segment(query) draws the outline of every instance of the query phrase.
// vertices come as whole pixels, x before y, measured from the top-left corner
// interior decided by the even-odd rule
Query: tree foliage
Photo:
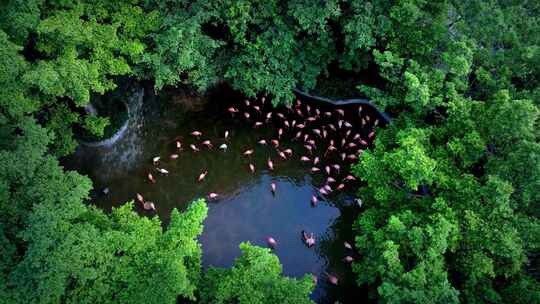
[[[378,81],[358,84],[358,92],[395,117],[391,125],[378,129],[374,150],[366,151],[352,170],[366,184],[357,192],[367,207],[355,222],[356,246],[361,256],[354,265],[360,286],[366,284],[380,302],[403,303],[486,303],[538,303],[540,296],[539,282],[527,272],[527,266],[540,250],[540,146],[538,142],[540,38],[539,1],[455,0],[352,1],[346,0],[233,1],[137,0],[107,1],[65,0],[9,0],[0,2],[0,167],[0,299],[13,302],[174,302],[178,296],[192,298],[197,294],[205,302],[307,303],[312,284],[308,277],[298,280],[282,277],[278,259],[267,250],[243,243],[243,254],[231,269],[212,269],[200,279],[200,248],[196,241],[207,209],[199,200],[184,214],[173,211],[171,223],[164,232],[158,220],[136,216],[130,203],[108,215],[86,204],[91,183],[87,178],[60,167],[56,157],[70,154],[76,147],[73,126],[81,126],[96,135],[102,135],[109,118],[86,115],[82,109],[96,96],[115,89],[119,77],[149,79],[156,89],[181,84],[204,90],[223,80],[248,96],[270,95],[275,103],[293,101],[293,87],[313,88],[336,68],[356,76],[367,74]]]
[[[136,71],[131,66],[141,62],[146,46],[147,36],[158,27],[161,21],[156,11],[142,8],[140,1],[44,1],[40,0],[22,1],[13,0],[0,3],[0,52],[3,65],[0,86],[8,88],[0,97],[2,104],[12,119],[20,115],[33,113],[39,116],[50,131],[54,132],[57,138],[53,147],[56,154],[61,156],[71,153],[76,146],[72,133],[72,126],[78,124],[94,134],[101,135],[108,122],[106,117],[87,118],[79,110],[90,102],[92,94],[102,94],[116,87],[114,78],[121,75],[133,75]]]
[[[314,285],[311,275],[306,275],[301,279],[294,279],[281,276],[282,268],[278,258],[268,249],[254,246],[249,243],[241,243],[240,247],[242,254],[230,269],[210,268],[204,276],[201,291],[201,303],[239,303],[243,304],[252,303],[313,303],[308,297]]]
[[[530,22],[521,20],[533,8],[529,5],[486,1],[428,3],[412,1],[393,5],[380,5],[379,10],[387,10],[383,18],[390,16],[390,27],[379,34],[387,37],[382,46],[384,53],[374,48],[373,55],[386,82],[385,89],[363,86],[359,87],[379,105],[397,116],[390,127],[379,131],[374,150],[365,152],[353,172],[367,183],[358,193],[368,206],[355,225],[357,233],[356,246],[364,257],[353,266],[359,276],[358,283],[377,286],[377,295],[385,301],[394,303],[409,302],[421,303],[436,302],[500,303],[519,302],[526,298],[538,303],[540,287],[537,282],[529,278],[526,269],[529,253],[538,252],[539,246],[538,196],[540,169],[537,126],[539,110],[534,100],[538,85],[533,66],[533,55],[514,51],[536,49],[538,35],[520,27]],[[520,293],[524,298],[514,297],[511,293]],[[485,34],[486,27],[493,35]]]

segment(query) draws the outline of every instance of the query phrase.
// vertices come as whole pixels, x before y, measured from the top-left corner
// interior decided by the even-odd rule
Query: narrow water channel
[[[176,92],[166,92],[157,97],[146,94],[142,111],[143,118],[134,129],[130,139],[108,148],[80,147],[73,157],[65,162],[66,167],[88,175],[94,183],[93,203],[106,210],[134,199],[137,192],[154,202],[157,209],[156,213],[143,210],[140,205],[135,206],[137,211],[148,216],[157,214],[166,226],[172,208],[184,209],[189,202],[213,192],[219,194],[218,200],[209,201],[209,212],[200,240],[203,250],[203,266],[229,267],[240,254],[239,244],[246,241],[266,247],[266,237],[271,236],[279,242],[274,252],[280,258],[285,276],[300,277],[307,273],[315,274],[320,278],[311,298],[319,303],[352,303],[365,298],[365,292],[356,287],[350,265],[342,261],[346,255],[358,256],[343,246],[344,241],[353,242],[352,223],[360,211],[354,202],[354,194],[358,184],[349,185],[342,191],[319,197],[319,204],[314,208],[310,203],[311,198],[325,182],[326,174],[309,172],[312,165],[303,164],[298,158],[306,153],[301,142],[290,140],[292,134],[284,134],[279,147],[293,149],[293,158],[281,161],[275,148],[258,144],[259,139],[275,139],[278,126],[268,125],[255,129],[252,122],[246,122],[239,114],[233,117],[226,111],[229,105],[244,102],[242,97],[227,89],[220,89],[205,98],[182,97]],[[317,240],[316,246],[309,248],[302,242],[301,230],[313,232]],[[171,172],[166,176],[159,174],[152,163],[152,157],[161,156],[159,166]],[[334,274],[341,280],[338,286],[330,285],[324,278],[323,272]],[[197,176],[207,169],[208,173],[203,182],[197,182]],[[267,168],[268,157],[275,162],[275,170],[271,171]],[[215,148],[209,149],[199,143],[209,139]],[[189,134],[196,129],[204,134],[198,139]],[[175,140],[183,142],[183,151],[177,152]],[[151,172],[156,179],[156,183],[150,183],[146,175]],[[246,149],[254,149],[253,155],[249,157],[242,155]],[[188,147],[194,143],[202,151],[194,152]],[[273,181],[277,187],[275,195],[269,190]],[[229,147],[226,152],[217,148],[224,143]],[[249,171],[249,162],[255,166],[255,174]],[[178,159],[170,159],[170,154],[179,153]],[[226,131],[230,134],[228,139],[223,138]],[[101,193],[104,188],[110,191],[106,194]],[[123,154],[132,156],[126,159]]]

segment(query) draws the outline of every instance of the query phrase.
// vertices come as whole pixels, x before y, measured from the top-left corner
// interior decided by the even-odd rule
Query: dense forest
[[[540,97],[540,2],[491,0],[402,0],[398,1],[310,0],[220,0],[0,0],[0,231],[0,303],[174,303],[181,301],[208,303],[309,303],[314,284],[310,275],[297,279],[282,276],[279,260],[269,249],[241,243],[242,254],[231,268],[201,271],[201,248],[198,241],[208,209],[203,199],[193,202],[185,212],[173,211],[169,225],[163,229],[159,217],[138,216],[131,201],[107,214],[93,205],[89,195],[93,184],[88,177],[61,167],[58,160],[77,148],[76,132],[81,129],[101,137],[111,118],[86,114],[84,109],[94,97],[114,90],[121,79],[151,82],[156,90],[181,85],[202,92],[223,82],[249,97],[270,96],[275,105],[294,102],[293,89],[317,90],[338,69],[355,79],[353,90],[393,117],[392,123],[380,129],[373,149],[365,152],[351,171],[365,184],[357,191],[365,209],[354,223],[355,246],[361,256],[353,265],[358,286],[368,288],[372,300],[384,303],[540,303],[539,263],[540,243],[540,152],[538,124]]]

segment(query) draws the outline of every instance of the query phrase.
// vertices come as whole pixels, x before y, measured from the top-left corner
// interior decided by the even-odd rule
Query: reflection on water
[[[269,140],[275,131],[270,128],[253,129],[248,125],[230,117],[225,110],[232,100],[241,98],[225,89],[210,97],[210,102],[204,106],[196,107],[204,111],[186,111],[185,107],[194,108],[192,104],[183,104],[182,99],[165,95],[159,99],[149,96],[145,97],[143,110],[144,120],[130,132],[135,137],[119,142],[117,148],[97,153],[83,148],[65,163],[67,167],[76,169],[93,178],[95,189],[110,188],[107,196],[96,190],[93,202],[106,210],[133,199],[137,192],[156,203],[157,213],[166,226],[172,208],[184,209],[190,201],[213,192],[220,194],[219,199],[209,203],[209,212],[204,231],[200,238],[203,249],[203,266],[231,266],[240,253],[238,245],[246,241],[266,247],[265,238],[270,235],[278,241],[275,251],[283,265],[284,275],[300,277],[307,273],[315,273],[321,278],[311,297],[319,303],[352,302],[365,297],[365,292],[357,288],[349,265],[345,265],[341,260],[345,255],[354,255],[343,247],[343,240],[352,241],[351,225],[360,210],[351,203],[353,199],[352,193],[345,192],[322,199],[317,207],[310,206],[311,197],[325,180],[322,174],[311,175],[307,172],[309,168],[298,160],[302,147],[297,143],[284,141],[280,145],[292,148],[295,154],[292,160],[280,161],[275,149],[255,144],[262,138]],[[316,233],[317,245],[309,249],[302,243],[301,230]],[[199,143],[206,139],[211,140],[215,148],[225,142],[229,147],[227,152],[205,149]],[[321,276],[324,271],[336,274],[340,279],[340,286],[329,286]],[[167,177],[156,172],[151,160],[155,156],[162,156],[159,166],[171,172]],[[180,139],[185,147],[176,160],[169,159],[169,155],[176,152],[175,139]],[[140,158],[122,159],[119,155],[137,150]],[[266,160],[270,157],[274,160],[276,169],[271,171],[266,170]],[[210,172],[202,183],[196,181],[199,174],[206,169]],[[150,171],[157,179],[156,184],[150,184],[145,177]],[[246,148],[255,148],[252,158],[241,155]],[[199,140],[189,135],[194,130],[199,130],[204,134]],[[195,153],[188,148],[190,143],[196,143],[202,152]],[[270,190],[271,181],[277,184],[277,191],[274,196]],[[252,175],[248,168],[250,162],[256,166],[256,173]],[[137,205],[137,210],[146,215],[152,215]],[[227,129],[231,134],[228,140],[224,140],[224,133]]]
[[[82,164],[86,163],[93,168],[99,168],[99,171],[95,173],[103,179],[108,179],[117,176],[122,176],[125,171],[134,167],[138,162],[142,161],[142,152],[143,148],[142,141],[141,130],[144,119],[142,112],[143,108],[144,88],[137,86],[127,89],[121,89],[125,91],[126,99],[125,103],[128,114],[128,119],[116,133],[110,138],[98,142],[82,143],[75,152],[73,158]]]

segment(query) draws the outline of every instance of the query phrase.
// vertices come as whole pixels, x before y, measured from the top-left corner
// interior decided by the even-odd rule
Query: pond
[[[162,93],[158,98],[146,92],[141,118],[131,128],[130,134],[111,147],[80,147],[72,157],[64,162],[67,167],[88,175],[94,183],[93,203],[106,210],[135,199],[137,193],[154,202],[157,211],[146,211],[138,203],[135,210],[147,216],[157,214],[166,226],[173,208],[185,209],[189,202],[212,193],[218,194],[218,198],[209,202],[209,212],[200,240],[203,250],[203,266],[229,267],[240,254],[239,244],[246,241],[266,247],[266,238],[272,236],[278,243],[274,251],[281,261],[285,275],[298,278],[310,272],[320,277],[311,298],[319,303],[347,303],[366,298],[366,292],[356,286],[350,265],[342,260],[346,256],[356,257],[357,253],[344,247],[344,242],[353,243],[352,224],[361,210],[355,202],[354,194],[359,185],[356,181],[343,181],[349,170],[350,160],[343,161],[339,152],[325,153],[331,139],[341,152],[349,148],[346,157],[361,147],[342,147],[340,139],[350,129],[348,142],[352,142],[355,132],[367,140],[369,131],[367,127],[359,131],[361,120],[358,116],[358,106],[350,107],[344,117],[328,105],[312,105],[309,115],[303,103],[299,108],[306,112],[303,117],[284,107],[274,109],[267,100],[263,107],[260,100],[251,100],[247,107],[244,98],[228,88],[217,88],[206,97],[188,96],[179,91]],[[332,166],[329,174],[337,180],[330,184],[333,191],[327,195],[320,194],[320,189],[327,181],[326,166],[340,165],[340,173]],[[313,159],[319,155],[321,172],[311,173],[312,164],[300,161],[301,155]],[[317,242],[311,249],[305,245],[301,234],[303,230],[314,234]],[[306,148],[304,133],[317,142],[312,155]],[[339,278],[339,286],[330,285],[324,277],[325,271]],[[280,127],[284,131],[276,149],[270,141],[277,138]],[[278,153],[288,149],[292,149],[292,155],[284,161]],[[320,111],[318,121],[306,123],[307,117],[316,116],[315,107]],[[290,124],[288,129],[276,113],[282,113]],[[213,145],[212,150],[200,143],[208,139]],[[196,181],[203,171],[209,171],[202,182]],[[324,130],[325,138],[316,134],[312,129]],[[334,123],[336,132],[321,126]],[[170,173],[162,176],[155,167],[165,169]],[[310,203],[314,194],[319,199],[315,207]],[[265,123],[268,111],[275,113],[269,122]],[[268,168],[268,158],[274,162],[274,171]],[[195,130],[203,133],[199,138],[190,134]],[[240,112],[231,114],[227,109],[232,106]],[[350,128],[342,124],[348,120],[355,125]],[[148,181],[148,172],[154,176],[155,183]],[[257,142],[264,138],[269,144],[263,146]],[[182,142],[182,151],[177,150],[176,141]],[[156,166],[151,160],[158,155],[160,159]],[[201,151],[195,152],[189,147],[194,144]],[[336,190],[338,183],[346,186],[340,191]],[[254,153],[247,157],[244,152],[251,149]],[[303,135],[298,139],[293,139],[300,130]],[[227,144],[227,151],[219,149],[222,144]],[[273,182],[276,186],[275,194],[270,190]],[[250,112],[250,119],[244,118],[244,112]],[[255,127],[257,121],[263,122],[263,126]],[[254,174],[249,168],[250,163],[254,166]],[[261,106],[260,114],[254,105]],[[178,154],[177,158],[171,159],[172,154]],[[297,128],[302,122],[304,129]]]

